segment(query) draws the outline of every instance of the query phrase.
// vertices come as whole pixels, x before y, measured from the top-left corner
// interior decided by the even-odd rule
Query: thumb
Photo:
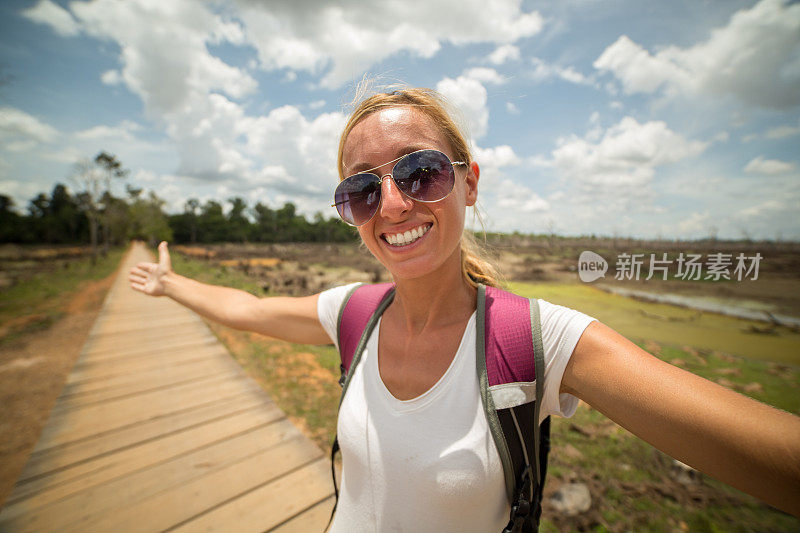
[[[166,241],[162,241],[158,246],[159,256],[159,266],[169,271],[173,270],[172,269],[171,264],[171,260],[168,249],[168,245]]]

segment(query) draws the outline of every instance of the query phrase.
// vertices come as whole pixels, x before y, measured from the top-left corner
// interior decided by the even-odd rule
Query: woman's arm
[[[159,245],[159,263],[142,262],[131,269],[129,279],[132,289],[154,296],[167,296],[207,318],[236,329],[251,331],[292,342],[312,344],[330,344],[330,339],[318,320],[317,309],[318,295],[299,298],[282,297],[260,298],[241,290],[205,284],[177,274],[173,271],[166,241]]]
[[[633,433],[674,458],[796,516],[800,516],[800,418],[756,401],[662,361],[644,351],[605,325],[594,321],[585,331],[575,348],[562,380],[561,391],[575,395]]]

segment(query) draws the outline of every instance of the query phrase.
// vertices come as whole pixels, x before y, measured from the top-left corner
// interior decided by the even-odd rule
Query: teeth
[[[393,234],[388,234],[384,237],[391,245],[398,246],[407,245],[421,237],[426,233],[430,226],[420,226],[418,227],[403,233]]]

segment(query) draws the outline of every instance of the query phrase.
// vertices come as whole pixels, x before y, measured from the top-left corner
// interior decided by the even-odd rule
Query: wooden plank
[[[157,349],[161,343],[168,339],[186,337],[190,338],[197,335],[201,335],[205,336],[210,335],[209,330],[201,324],[195,324],[197,323],[169,328],[157,328],[146,334],[137,332],[133,332],[117,335],[106,335],[89,340],[87,347],[87,353],[91,354],[108,350],[112,350],[121,345],[140,346],[151,346]]]
[[[319,532],[323,533],[330,519],[334,504],[335,498],[332,496],[325,499],[309,508],[302,511],[297,515],[285,522],[267,531],[273,533]]]
[[[209,332],[205,334],[182,338],[174,338],[166,340],[154,350],[152,346],[140,346],[136,344],[128,345],[119,345],[111,349],[95,352],[83,351],[75,365],[75,370],[93,366],[102,366],[103,363],[123,359],[153,356],[168,353],[173,349],[190,348],[206,349],[204,347],[215,347],[220,346],[219,341]]]
[[[70,465],[90,460],[93,457],[107,454],[202,424],[255,407],[262,407],[270,403],[260,391],[252,391],[244,393],[234,392],[233,396],[217,399],[212,399],[206,403],[141,423],[128,425],[116,430],[93,436],[83,440],[73,441],[61,446],[35,451],[31,456],[19,480],[18,485],[51,472],[65,468]]]
[[[158,314],[148,312],[148,322],[140,321],[141,312],[132,313],[127,317],[117,315],[113,321],[106,321],[92,330],[92,337],[100,337],[113,338],[118,335],[134,333],[145,336],[154,331],[153,324],[157,324],[159,328],[164,328],[187,325],[198,326],[203,326],[202,319],[191,313],[187,313],[183,308],[174,308]]]
[[[186,371],[178,371],[173,368],[168,368],[161,371],[151,372],[154,377],[149,380],[134,380],[116,387],[92,391],[77,395],[62,396],[59,404],[61,411],[72,410],[80,407],[115,401],[183,385],[194,384],[219,379],[221,369],[218,364],[207,365],[201,367],[186,365]]]
[[[153,521],[163,521],[169,509],[162,509],[170,499],[180,507],[203,508],[208,502],[217,503],[220,492],[238,494],[249,489],[255,483],[260,483],[288,470],[296,461],[308,461],[308,456],[296,429],[285,420],[283,432],[264,430],[182,457],[82,491],[47,505],[5,518],[5,510],[0,515],[0,528],[16,531],[114,531],[126,528],[141,531],[163,530],[163,527],[153,527]],[[109,523],[123,522],[119,527],[108,527]],[[135,508],[139,509],[134,514],[129,511]],[[142,501],[151,503],[137,506]]]
[[[7,508],[9,516],[13,517],[110,481],[170,460],[219,442],[234,440],[243,436],[252,445],[250,433],[257,429],[257,439],[264,439],[279,431],[274,427],[269,427],[266,432],[262,429],[286,417],[277,407],[267,410],[250,410],[240,414],[145,443],[139,446],[103,456],[48,475],[19,486]]]
[[[52,417],[76,416],[75,413],[79,411],[86,417],[93,417],[95,412],[103,412],[114,413],[113,417],[104,418],[117,418],[126,416],[129,411],[160,406],[164,401],[171,401],[172,397],[185,391],[190,392],[199,388],[212,387],[219,383],[225,382],[229,378],[246,379],[238,369],[228,367],[225,371],[199,381],[191,383],[177,384],[170,387],[151,391],[146,391],[130,396],[110,399],[99,404],[93,403],[84,405],[79,402],[73,403],[68,400],[58,403],[52,412]],[[166,372],[171,371],[165,367]]]
[[[188,361],[206,358],[218,358],[223,356],[227,357],[227,352],[213,339],[200,342],[193,346],[182,346],[172,351],[166,348],[155,350],[149,349],[145,352],[139,352],[147,355],[125,354],[130,358],[122,358],[118,361],[106,362],[92,362],[76,367],[71,376],[67,381],[68,384],[94,379],[101,379],[127,373],[137,372],[151,368],[157,368],[166,364],[179,364],[183,361]]]
[[[158,391],[160,401],[156,404],[145,405],[132,401],[122,413],[106,405],[91,406],[79,411],[50,419],[43,430],[37,449],[42,449],[114,430],[130,424],[140,422],[182,410],[189,407],[205,403],[209,398],[222,397],[255,385],[250,381],[241,376],[231,376],[227,379],[211,384],[204,383],[199,386],[182,386],[164,391]]]
[[[260,532],[273,528],[307,508],[309,502],[318,501],[332,494],[332,485],[330,479],[324,475],[329,472],[329,461],[320,459],[272,482],[265,484],[181,525],[173,530],[177,532],[215,531],[230,532],[233,523],[237,533]]]
[[[80,531],[84,528],[99,531],[162,531],[188,522],[185,527],[192,531],[203,529],[203,524],[198,527],[191,525],[191,521],[197,517],[213,513],[220,508],[220,502],[228,502],[221,507],[244,498],[270,484],[280,484],[277,491],[273,491],[274,496],[281,498],[285,495],[291,497],[292,492],[299,494],[309,488],[312,494],[323,491],[313,485],[313,475],[297,476],[295,472],[302,472],[325,460],[319,459],[319,450],[303,438],[292,440],[193,481],[153,495],[148,498],[100,516],[69,524],[64,531]],[[244,531],[237,516],[227,522],[226,531]],[[271,501],[262,499],[255,503],[254,511],[259,512],[270,505]],[[294,485],[279,482],[290,476],[292,481],[307,482],[313,486]]]
[[[187,381],[212,373],[219,370],[219,362],[214,359],[191,360],[179,368],[169,366],[166,373],[162,368],[150,369],[134,374],[128,373],[111,377],[101,380],[86,381],[67,385],[60,396],[59,401],[72,402],[76,400],[89,401],[115,397],[134,392],[161,387],[165,385]]]

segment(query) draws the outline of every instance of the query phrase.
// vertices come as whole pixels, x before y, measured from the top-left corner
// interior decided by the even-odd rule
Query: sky
[[[474,159],[480,165],[479,206],[487,231],[690,239],[707,237],[800,240],[800,3],[772,0],[683,1],[581,0],[542,2],[511,0],[413,0],[364,2],[360,0],[171,0],[17,1],[0,2],[0,194],[11,196],[22,212],[32,197],[60,182],[75,190],[75,165],[104,151],[114,154],[130,172],[127,183],[158,193],[170,212],[181,212],[188,198],[223,201],[236,196],[276,208],[291,200],[303,214],[331,217],[338,138],[360,82],[366,75],[375,91],[397,83],[436,88],[459,110],[459,119],[470,135]]]

